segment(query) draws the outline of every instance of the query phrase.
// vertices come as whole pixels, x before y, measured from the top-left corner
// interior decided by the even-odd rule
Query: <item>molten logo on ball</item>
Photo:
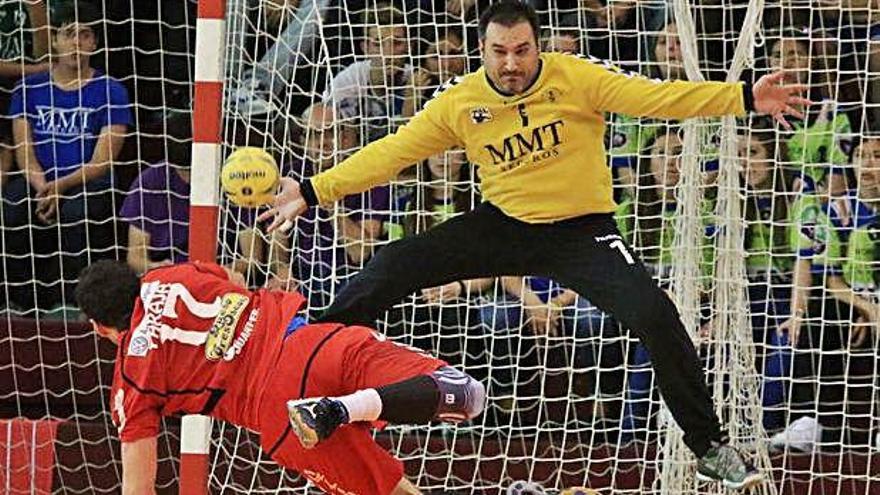
[[[237,149],[229,156],[224,164],[221,175],[221,182],[224,192],[232,203],[238,206],[252,208],[266,205],[272,202],[279,182],[279,170],[273,157],[263,149],[252,147],[243,147]]]
[[[234,171],[229,174],[229,180],[246,180],[259,179],[263,178],[267,176],[267,172],[264,170],[247,170],[243,171]]]

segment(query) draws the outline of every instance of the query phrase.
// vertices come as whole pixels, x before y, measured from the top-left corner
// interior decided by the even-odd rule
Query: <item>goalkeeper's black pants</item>
[[[710,447],[712,441],[721,441],[723,436],[705,381],[705,376],[696,351],[671,300],[658,286],[619,233],[611,214],[593,214],[549,224],[529,224],[508,216],[491,204],[483,203],[474,210],[449,220],[421,234],[394,242],[381,249],[359,274],[349,281],[328,310],[320,317],[320,321],[373,326],[381,313],[414,291],[460,280],[508,275],[534,275],[550,278],[585,297],[603,311],[612,315],[644,343],[650,354],[660,390],[670,411],[685,433],[684,441],[697,456],[702,456]]]

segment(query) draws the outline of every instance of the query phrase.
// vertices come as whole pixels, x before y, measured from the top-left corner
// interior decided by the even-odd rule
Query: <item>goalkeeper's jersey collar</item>
[[[517,101],[527,97],[541,87],[546,74],[545,65],[543,54],[541,54],[539,60],[538,72],[536,77],[526,89],[522,93],[514,95],[508,94],[496,87],[489,77],[484,67],[479,68],[483,73],[483,79],[487,85],[498,97],[502,99],[505,104]]]

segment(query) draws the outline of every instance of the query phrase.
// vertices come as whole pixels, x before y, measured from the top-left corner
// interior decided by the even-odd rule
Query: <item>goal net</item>
[[[878,386],[877,205],[880,200],[879,12],[873,2],[649,0],[537,0],[542,48],[591,56],[628,71],[662,79],[754,81],[772,69],[786,69],[788,82],[806,84],[815,106],[789,130],[763,117],[675,122],[607,114],[607,142],[620,232],[674,300],[703,360],[717,412],[733,442],[773,478],[755,493],[871,494],[880,490]],[[64,290],[75,283],[76,256],[126,258],[142,268],[187,256],[185,201],[203,176],[188,173],[189,122],[196,55],[222,59],[222,156],[237,146],[260,146],[274,155],[286,175],[301,179],[335,165],[368,143],[390,133],[421,107],[445,81],[480,67],[476,18],[490,3],[483,0],[225,0],[225,37],[216,44],[195,43],[196,1],[165,2],[149,7],[106,0],[95,2],[103,17],[93,24],[101,40],[91,63],[121,82],[129,99],[123,149],[114,158],[108,188],[80,192],[85,198],[109,197],[107,215],[42,221],[36,213],[37,191],[22,186],[23,142],[9,129],[3,150],[2,301],[6,308],[0,333],[0,398],[3,403],[0,482],[7,492],[118,493],[122,482],[118,442],[108,414],[113,352],[91,334]],[[468,424],[386,428],[376,440],[404,462],[408,478],[428,493],[497,493],[516,480],[530,480],[553,492],[582,485],[607,493],[723,493],[722,487],[694,480],[694,460],[658,394],[646,349],[611,317],[557,283],[536,276],[464,281],[411,294],[383,316],[376,327],[395,341],[428,350],[485,383],[489,400],[484,414]],[[390,184],[305,213],[287,235],[268,235],[251,212],[220,201],[217,260],[244,273],[250,285],[297,289],[307,296],[309,316],[319,314],[372,256],[390,242],[424,231],[479,204],[479,175],[460,150],[451,150],[408,168]],[[215,493],[270,493],[312,490],[306,480],[265,458],[255,433],[214,422],[207,485]],[[13,100],[16,81],[34,64],[47,61],[38,1],[0,4],[0,32],[5,15],[19,22],[0,37],[4,58],[21,71],[7,77],[0,93]],[[176,492],[179,478],[179,421],[168,419],[160,439],[159,491]],[[87,243],[70,245],[64,234],[79,226]]]

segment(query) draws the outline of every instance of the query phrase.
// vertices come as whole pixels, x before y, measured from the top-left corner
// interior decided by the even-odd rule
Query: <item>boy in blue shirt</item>
[[[72,282],[86,262],[86,250],[93,252],[109,251],[114,243],[111,218],[113,214],[111,163],[118,156],[123,144],[127,127],[132,121],[127,90],[117,81],[90,66],[91,57],[99,47],[97,23],[103,18],[98,10],[87,4],[72,2],[58,9],[52,19],[52,64],[49,72],[26,77],[16,88],[12,96],[8,114],[13,122],[13,137],[17,167],[21,172],[10,179],[3,192],[3,218],[6,235],[7,279],[13,302],[25,307],[34,307],[34,302],[26,297],[33,293],[31,266],[47,266],[53,263],[33,263],[28,254],[41,246],[52,246],[53,253],[60,245],[62,276],[65,282],[64,293],[72,297]],[[59,274],[41,274],[36,276],[51,281],[57,280]],[[60,234],[60,243],[52,238],[50,234]]]

